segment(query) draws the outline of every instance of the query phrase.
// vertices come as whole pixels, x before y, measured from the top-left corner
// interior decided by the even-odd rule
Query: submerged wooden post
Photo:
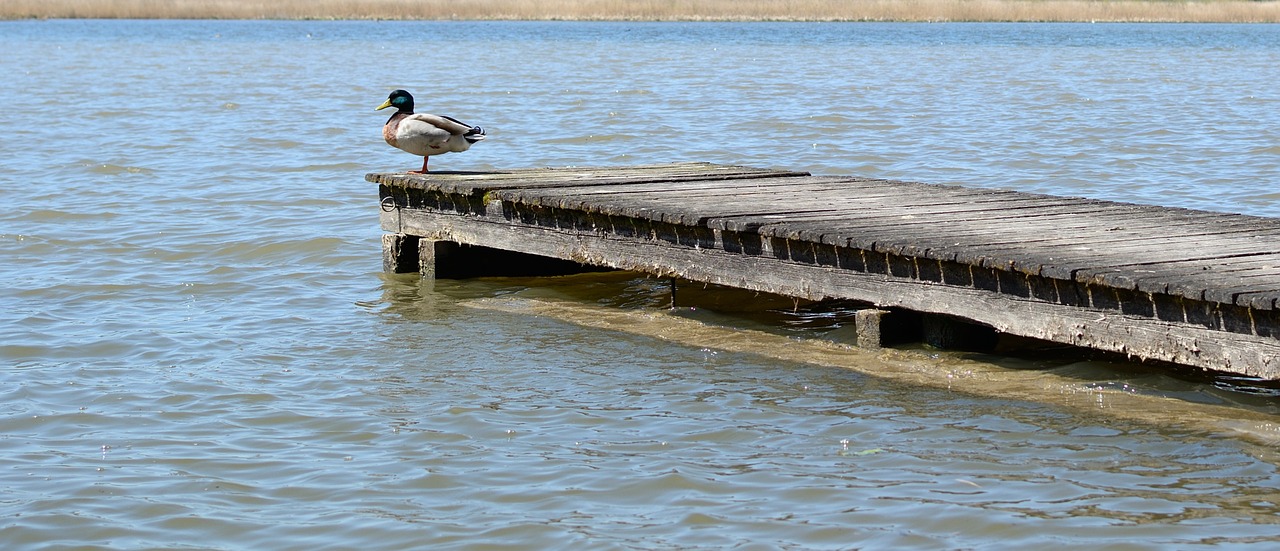
[[[918,341],[922,336],[922,323],[921,316],[915,312],[874,308],[859,309],[855,315],[855,321],[857,346],[872,350],[906,342]]]
[[[384,271],[390,273],[405,273],[419,271],[419,261],[418,248],[419,237],[405,234],[396,233],[392,234],[383,234],[382,239],[382,261]]]
[[[420,239],[418,243],[418,261],[419,271],[422,277],[428,279],[448,279],[462,277],[458,275],[465,270],[465,263],[460,252],[461,246],[455,242],[426,239]]]
[[[989,352],[995,349],[999,339],[999,333],[992,328],[983,325],[971,323],[951,316],[934,314],[923,315],[922,324],[922,335],[923,341],[933,347],[945,350],[956,350],[974,352]]]
[[[881,348],[888,344],[884,334],[884,326],[885,318],[890,315],[890,311],[878,309],[865,309],[856,311],[855,320],[857,347],[873,350]]]

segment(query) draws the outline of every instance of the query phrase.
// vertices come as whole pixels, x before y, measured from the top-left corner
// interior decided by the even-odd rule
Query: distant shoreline
[[[0,20],[31,19],[272,19],[295,20],[554,20],[577,21],[891,21],[914,22],[1179,22],[1280,23],[1280,0],[1207,0],[1196,2],[1165,0],[839,0],[613,0],[281,0],[274,2],[251,0],[6,0],[0,7]]]

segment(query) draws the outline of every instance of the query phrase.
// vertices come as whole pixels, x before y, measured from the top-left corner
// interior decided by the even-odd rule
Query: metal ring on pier
[[[395,197],[388,196],[381,199],[381,207],[382,211],[387,212],[391,212],[400,208],[400,206],[394,198]]]

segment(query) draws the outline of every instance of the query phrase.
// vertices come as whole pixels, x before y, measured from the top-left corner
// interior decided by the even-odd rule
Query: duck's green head
[[[414,105],[414,100],[410,93],[401,89],[393,91],[389,96],[376,110],[380,110],[389,107],[396,107],[399,111],[412,113]]]

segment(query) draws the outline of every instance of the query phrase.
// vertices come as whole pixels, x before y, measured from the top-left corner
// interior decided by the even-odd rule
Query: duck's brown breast
[[[397,146],[396,136],[400,122],[404,117],[405,115],[401,113],[396,113],[389,118],[383,128],[383,136],[385,141],[392,146]]]

